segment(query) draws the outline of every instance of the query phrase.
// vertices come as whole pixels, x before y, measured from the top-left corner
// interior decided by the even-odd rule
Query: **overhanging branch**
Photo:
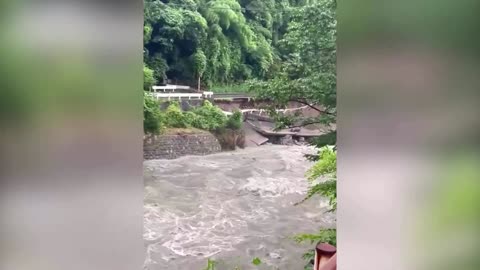
[[[290,99],[290,101],[301,103],[301,104],[306,105],[312,109],[318,112],[333,116],[335,116],[335,114],[324,110],[318,109],[320,108],[315,107],[315,104],[311,104],[306,101],[299,99]]]

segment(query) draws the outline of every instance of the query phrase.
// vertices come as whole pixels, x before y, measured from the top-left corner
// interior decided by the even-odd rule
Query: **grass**
[[[196,134],[203,133],[207,133],[209,132],[204,130],[193,128],[166,128],[163,134],[166,135],[177,135]]]
[[[232,102],[233,100],[233,98],[219,98],[215,99],[216,102],[220,101],[227,102]]]
[[[214,92],[215,93],[248,93],[249,88],[247,84],[246,83],[242,83],[240,84],[236,84],[218,85],[212,86],[209,90]]]

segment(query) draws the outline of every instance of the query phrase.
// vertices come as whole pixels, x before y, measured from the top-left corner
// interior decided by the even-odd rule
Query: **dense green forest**
[[[169,0],[145,0],[144,9],[144,56],[146,76],[153,79],[147,85],[156,82],[162,83],[169,79],[173,82],[196,86],[200,80],[202,87],[211,87],[215,85],[240,83],[250,79],[268,80],[275,78],[292,51],[292,47],[283,40],[289,30],[289,25],[292,19],[306,6],[324,5],[324,3],[334,1],[313,0]]]

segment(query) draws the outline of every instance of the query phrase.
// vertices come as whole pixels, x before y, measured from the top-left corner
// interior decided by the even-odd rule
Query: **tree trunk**
[[[233,132],[234,141],[233,146],[233,150],[236,150],[237,144],[238,136],[235,131],[231,131]]]
[[[201,78],[202,77],[198,76],[197,91],[200,92],[201,91],[200,87],[201,88],[200,84],[201,86]]]

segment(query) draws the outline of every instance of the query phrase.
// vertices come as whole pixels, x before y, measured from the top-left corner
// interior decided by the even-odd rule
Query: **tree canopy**
[[[271,99],[279,107],[290,101],[296,101],[309,106],[320,113],[318,117],[306,120],[304,124],[315,123],[321,123],[326,124],[335,123],[336,113],[336,23],[335,15],[336,0],[320,0],[296,9],[291,14],[291,18],[284,36],[279,42],[279,49],[281,53],[281,60],[280,69],[271,80],[255,80],[250,87],[255,90],[260,97]],[[278,117],[280,125],[287,126],[292,124],[293,119]]]
[[[309,1],[279,0],[145,0],[144,11],[144,34],[145,62],[148,68],[154,70],[154,77],[159,83],[169,79],[192,85],[196,85],[198,78],[203,77],[203,84],[209,86],[215,84],[241,82],[250,79],[262,79],[271,78],[276,70],[276,63],[280,61],[279,41],[286,32],[289,19],[294,7],[306,5]]]

